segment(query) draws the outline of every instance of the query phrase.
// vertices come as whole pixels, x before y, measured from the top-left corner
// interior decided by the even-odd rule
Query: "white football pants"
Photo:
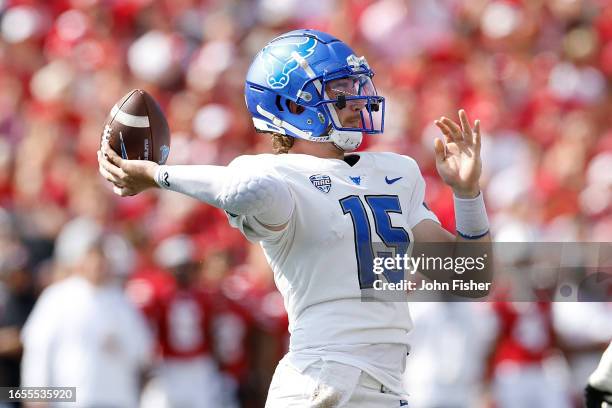
[[[407,402],[398,395],[393,393],[372,377],[359,369],[354,367],[335,362],[326,362],[320,361],[310,366],[302,373],[297,370],[281,359],[275,371],[270,387],[265,408],[334,408],[338,407],[355,408],[393,408],[408,407]]]

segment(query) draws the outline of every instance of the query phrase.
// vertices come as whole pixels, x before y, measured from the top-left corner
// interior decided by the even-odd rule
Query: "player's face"
[[[103,284],[110,276],[108,266],[108,262],[101,248],[97,247],[91,249],[83,258],[79,263],[77,267],[81,275],[88,279],[92,284],[97,285]]]
[[[372,117],[366,108],[366,99],[354,99],[354,97],[359,97],[376,96],[376,91],[370,78],[366,75],[357,75],[355,76],[342,78],[325,83],[327,96],[331,99],[337,99],[340,97],[346,97],[346,106],[344,107],[333,104],[335,110],[342,127],[347,128],[364,128],[369,129],[372,125]]]
[[[334,108],[343,127],[360,127],[362,121],[360,111],[365,108],[365,100],[346,100],[346,107],[340,108],[334,104]],[[355,84],[356,80],[352,78],[344,78],[331,81],[326,84],[326,92],[330,99],[335,99],[341,96],[353,96],[357,95],[356,86]]]

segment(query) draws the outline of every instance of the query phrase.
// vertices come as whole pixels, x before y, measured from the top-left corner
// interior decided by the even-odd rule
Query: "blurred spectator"
[[[33,307],[36,300],[33,284],[32,274],[28,267],[29,255],[27,250],[17,239],[12,220],[5,211],[0,209],[0,385],[17,387],[20,383],[19,370],[22,348],[20,337],[21,329]]]
[[[414,328],[410,335],[411,348],[404,377],[405,387],[410,396],[410,405],[415,408],[474,408],[484,406],[485,401],[481,398],[484,393],[483,382],[486,372],[486,358],[491,352],[497,332],[495,317],[491,309],[485,304],[466,302],[419,302],[410,304],[411,317],[414,323]]]
[[[106,239],[101,228],[91,220],[80,218],[72,221],[63,228],[56,246],[55,259],[59,267],[68,270],[67,276],[44,290],[24,327],[22,334],[24,353],[22,364],[22,386],[67,386],[76,387],[77,407],[136,407],[139,399],[140,382],[143,371],[151,362],[152,344],[150,334],[143,320],[123,295],[120,287],[114,281],[105,249]]]
[[[492,305],[498,320],[499,332],[493,343],[495,346],[487,362],[491,377],[492,392],[498,408],[535,408],[545,406],[563,407],[571,408],[571,400],[562,368],[559,362],[556,336],[554,330],[551,311],[552,305],[547,302],[497,302]]]
[[[554,325],[559,337],[563,344],[568,358],[568,363],[571,368],[570,381],[575,399],[579,401],[583,392],[583,386],[588,380],[589,375],[594,371],[598,364],[602,352],[612,338],[612,303],[583,302],[579,303],[569,302],[557,302],[553,306]]]
[[[244,284],[238,276],[232,274],[232,260],[231,247],[226,243],[219,242],[210,244],[208,248],[204,250],[204,258],[199,271],[199,286],[204,290],[212,305],[211,330],[213,345],[213,351],[223,375],[226,392],[231,395],[236,395],[242,406],[249,407],[253,402],[253,390],[249,375],[253,358],[251,344],[253,340],[255,328],[255,323],[248,305],[240,304],[244,294]]]
[[[197,266],[195,262],[195,248],[191,239],[183,234],[169,238],[161,242],[155,252],[155,258],[158,264],[171,274],[175,282],[174,289],[165,291],[156,301],[154,313],[150,318],[156,333],[160,357],[154,376],[147,386],[141,403],[142,407],[192,408],[199,407],[235,407],[231,392],[223,389],[223,378],[214,361],[211,346],[211,308],[210,299],[197,286]]]

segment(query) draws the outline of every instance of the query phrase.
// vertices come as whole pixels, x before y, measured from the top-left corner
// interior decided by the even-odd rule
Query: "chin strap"
[[[336,129],[332,129],[329,134],[330,140],[335,146],[344,151],[352,151],[358,148],[362,141],[363,136],[362,132],[356,131],[341,131]]]

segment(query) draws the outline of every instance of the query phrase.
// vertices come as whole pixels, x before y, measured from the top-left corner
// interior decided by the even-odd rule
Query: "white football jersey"
[[[424,219],[438,220],[424,204],[425,184],[415,161],[409,157],[391,153],[360,152],[358,161],[353,167],[343,160],[318,158],[310,155],[295,154],[240,156],[229,165],[247,171],[262,170],[276,175],[286,182],[296,204],[286,229],[278,232],[267,230],[252,216],[230,216],[230,223],[241,230],[248,239],[260,243],[273,270],[276,285],[283,296],[289,319],[290,352],[301,371],[318,358],[331,359],[359,367],[393,390],[398,390],[408,345],[406,336],[412,325],[407,302],[362,301],[362,289],[372,288],[372,281],[379,279],[372,270],[372,258],[384,243],[396,246],[400,243],[407,245],[413,240],[411,229]]]

